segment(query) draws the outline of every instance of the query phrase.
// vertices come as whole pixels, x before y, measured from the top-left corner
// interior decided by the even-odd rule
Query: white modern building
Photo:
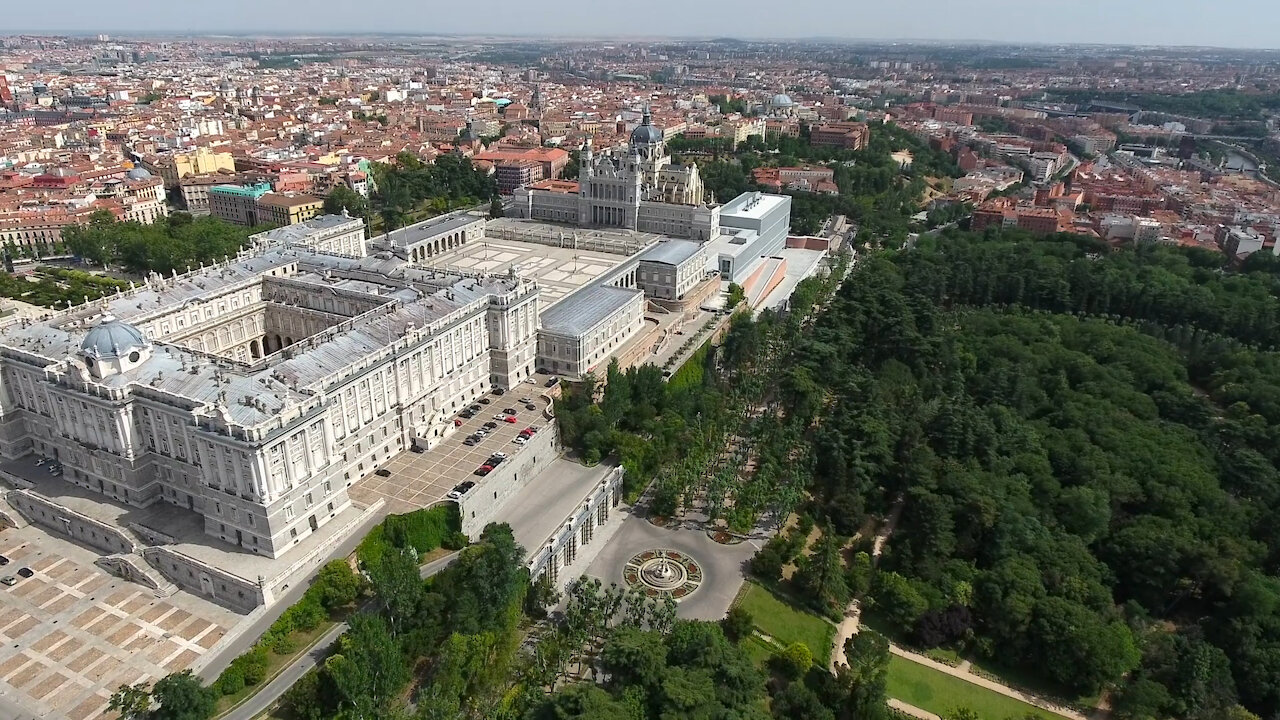
[[[785,247],[790,222],[791,196],[747,192],[720,208],[721,233],[715,240],[706,244],[708,270],[718,271],[723,280],[736,281],[746,276],[757,265],[761,258],[775,256]]]

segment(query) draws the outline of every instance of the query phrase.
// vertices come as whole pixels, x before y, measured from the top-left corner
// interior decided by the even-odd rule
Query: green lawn
[[[797,609],[764,587],[748,580],[737,598],[737,604],[750,612],[758,629],[786,646],[794,642],[801,642],[808,646],[817,662],[823,666],[830,655],[835,628],[831,623],[813,614]]]
[[[756,665],[763,668],[769,660],[775,654],[775,649],[757,636],[753,635],[742,640],[741,647]]]
[[[942,716],[957,708],[964,707],[975,711],[982,720],[995,720],[1020,719],[1032,715],[1050,720],[1061,720],[1061,717],[1014,699],[895,655],[891,657],[887,677],[887,696]]]

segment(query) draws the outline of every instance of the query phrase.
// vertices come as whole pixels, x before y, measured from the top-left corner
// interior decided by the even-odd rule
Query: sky
[[[1254,48],[1280,48],[1280,2],[1273,0],[1080,0],[1071,3],[1029,0],[621,0],[556,3],[537,0],[221,0],[53,0],[5,0],[0,32],[111,33],[147,32],[292,34],[382,32],[566,36],[596,36],[788,38],[823,36],[856,39],[976,40],[1000,42],[1183,45]]]

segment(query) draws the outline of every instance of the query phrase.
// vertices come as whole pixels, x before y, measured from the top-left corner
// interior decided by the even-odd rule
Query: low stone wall
[[[269,604],[273,599],[270,594],[256,582],[245,579],[222,570],[167,546],[145,547],[141,554],[147,562],[168,580],[187,592],[207,599],[240,613],[249,613],[260,605]]]
[[[280,594],[291,584],[296,583],[299,575],[308,575],[328,560],[332,551],[375,516],[380,517],[387,501],[380,498],[367,507],[352,502],[352,506],[361,510],[360,514],[346,523],[340,530],[334,533],[322,543],[314,547],[272,578],[265,578],[268,596]]]
[[[0,528],[21,528],[27,526],[29,523],[23,515],[15,510],[3,497],[0,497]]]
[[[562,453],[557,422],[552,422],[541,427],[531,440],[489,474],[479,481],[476,486],[459,504],[462,531],[473,540],[477,539],[484,527],[495,519],[503,506],[536,476]]]
[[[9,504],[31,522],[73,540],[109,554],[134,553],[137,549],[137,543],[123,531],[111,525],[94,519],[58,504],[32,491],[20,489],[7,492],[6,499]]]

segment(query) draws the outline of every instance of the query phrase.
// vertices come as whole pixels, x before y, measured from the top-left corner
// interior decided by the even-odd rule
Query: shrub
[[[443,543],[443,547],[450,550],[460,550],[468,546],[470,541],[467,535],[459,530],[450,534]]]
[[[245,685],[255,685],[263,681],[266,676],[268,661],[267,651],[265,647],[258,645],[251,650],[233,661],[230,667],[239,669]]]
[[[321,568],[312,586],[307,592],[307,596],[314,595],[325,609],[330,611],[353,603],[363,588],[363,579],[353,571],[345,560],[338,559],[329,562]]]
[[[772,540],[763,546],[750,561],[750,567],[752,574],[766,582],[775,582],[780,579],[785,559],[779,547]]]
[[[222,695],[233,695],[241,690],[246,686],[241,668],[233,662],[231,665],[222,672],[214,684],[214,689]]]
[[[411,547],[418,553],[422,554],[441,546],[451,534],[460,531],[461,521],[455,504],[447,504],[428,509],[414,511],[406,514],[389,516],[369,533],[357,548],[357,556],[363,568],[368,571],[381,562],[381,558],[390,550]]]
[[[813,665],[814,660],[812,652],[804,643],[794,642],[773,656],[773,663],[779,672],[793,679],[798,679],[804,676]]]
[[[750,635],[754,627],[754,619],[750,612],[742,607],[736,605],[730,608],[725,618],[720,622],[725,635],[735,642],[739,642]]]

